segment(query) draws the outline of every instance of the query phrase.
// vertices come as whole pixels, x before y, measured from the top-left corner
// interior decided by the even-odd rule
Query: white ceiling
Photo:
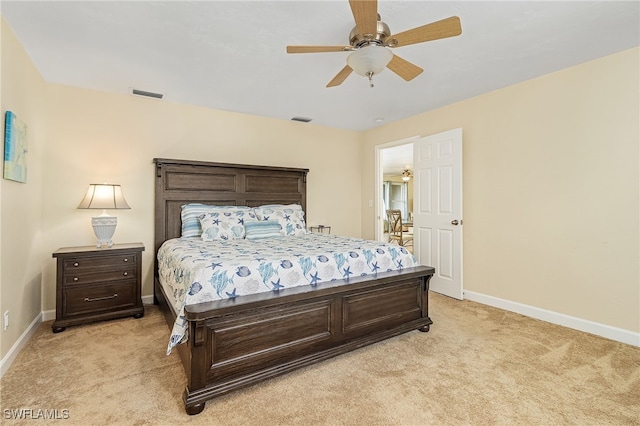
[[[387,70],[374,78],[375,88],[370,88],[365,78],[352,74],[340,87],[324,87],[345,64],[347,52],[286,55],[286,45],[345,45],[354,23],[348,1],[74,1],[1,1],[1,12],[47,82],[127,94],[133,88],[165,94],[166,100],[289,120],[295,116],[311,117],[314,124],[360,131],[394,121],[635,46],[640,44],[640,3],[636,1],[498,1],[379,1],[378,9],[383,21],[396,33],[454,15],[460,16],[463,32],[461,36],[393,49],[394,53],[426,70],[410,83]]]
[[[392,175],[401,175],[404,170],[413,170],[413,142],[401,145],[392,147],[381,150],[381,161],[383,174]]]

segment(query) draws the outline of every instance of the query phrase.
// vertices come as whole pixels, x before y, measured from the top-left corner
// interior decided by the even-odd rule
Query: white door
[[[414,140],[414,253],[420,264],[435,267],[436,272],[430,282],[430,289],[448,296],[462,300],[463,296],[462,255],[462,128],[448,131]]]

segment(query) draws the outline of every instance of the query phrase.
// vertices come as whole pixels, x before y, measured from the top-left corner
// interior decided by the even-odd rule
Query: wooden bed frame
[[[428,331],[432,322],[428,314],[428,298],[429,280],[435,271],[432,267],[417,266],[398,271],[323,283],[313,287],[306,285],[283,290],[187,306],[185,311],[188,322],[189,342],[177,346],[186,372],[187,382],[183,397],[187,414],[199,414],[203,409],[207,400],[232,391],[412,330]],[[177,315],[158,280],[157,251],[166,239],[179,237],[181,232],[180,206],[187,203],[257,206],[267,204],[300,203],[306,212],[306,169],[227,164],[196,161],[155,159],[155,264],[154,301],[162,308],[170,330]]]

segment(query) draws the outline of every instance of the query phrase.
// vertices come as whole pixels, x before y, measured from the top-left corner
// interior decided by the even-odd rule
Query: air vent
[[[307,123],[313,120],[312,119],[307,117],[305,117],[297,116],[290,119],[293,121],[295,121]]]
[[[131,94],[134,95],[142,96],[147,97],[158,99],[163,99],[163,94],[146,91],[141,90],[137,89],[131,89]]]

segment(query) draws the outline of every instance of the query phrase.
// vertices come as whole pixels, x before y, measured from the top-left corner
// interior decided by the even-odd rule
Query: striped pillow
[[[244,226],[245,232],[245,238],[249,240],[263,239],[267,238],[282,237],[282,228],[278,221],[258,221],[256,222],[245,222]]]

